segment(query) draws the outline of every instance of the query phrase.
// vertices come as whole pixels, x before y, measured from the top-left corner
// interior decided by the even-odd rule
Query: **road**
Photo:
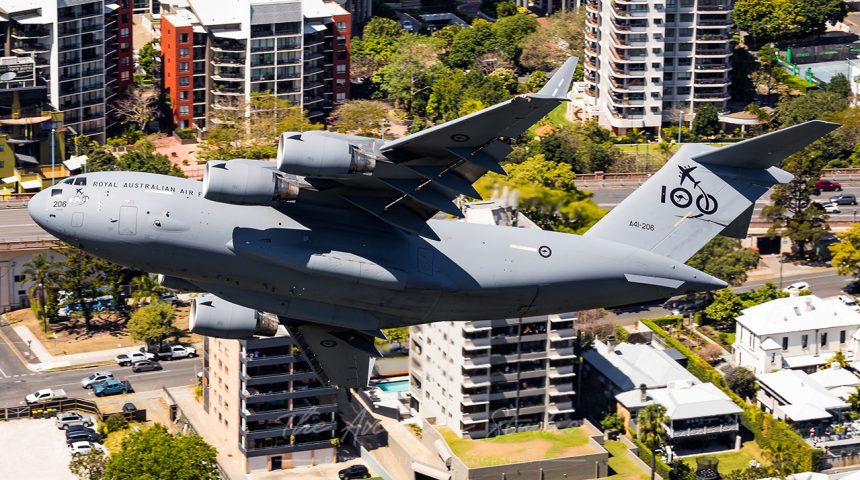
[[[635,190],[635,185],[630,187],[610,188],[604,188],[600,189],[591,187],[584,187],[584,189],[593,192],[593,199],[600,207],[610,209],[615,207]],[[829,214],[830,219],[836,221],[855,221],[860,212],[860,205],[856,206],[842,205],[840,214]],[[757,201],[754,209],[753,220],[761,218],[761,211],[764,206],[770,204],[770,191]],[[851,184],[843,183],[843,193],[852,193],[860,199],[860,184]],[[841,192],[824,192],[820,195],[812,199],[826,202],[830,197]]]
[[[52,240],[54,237],[35,224],[30,217],[26,208],[9,208],[0,210],[0,243],[5,243],[26,240]]]
[[[111,371],[118,379],[126,379],[130,381],[136,392],[140,392],[159,389],[163,386],[172,387],[192,384],[196,383],[196,375],[202,364],[201,357],[163,362],[164,371],[132,373],[130,367],[106,366],[35,374],[24,369],[25,373],[21,376],[13,375],[6,378],[0,378],[0,406],[8,407],[12,406],[23,405],[25,395],[34,391],[45,388],[63,388],[70,397],[85,398],[93,398],[92,391],[83,389],[80,385],[80,380],[95,371]],[[4,343],[2,348],[8,348]]]

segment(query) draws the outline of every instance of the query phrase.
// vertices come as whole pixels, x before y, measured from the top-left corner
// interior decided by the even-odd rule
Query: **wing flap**
[[[342,199],[371,214],[383,221],[398,228],[431,239],[438,240],[439,238],[426,222],[426,220],[422,219],[399,205],[397,200],[392,202],[384,198],[376,197],[340,196]]]
[[[383,179],[381,180],[393,188],[423,204],[454,216],[462,218],[464,215],[460,209],[444,194],[436,190],[430,185],[432,181],[424,179],[409,180],[403,179]]]

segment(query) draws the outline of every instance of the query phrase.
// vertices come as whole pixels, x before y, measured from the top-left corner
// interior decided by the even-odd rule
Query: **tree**
[[[671,421],[666,415],[666,408],[658,403],[652,403],[647,405],[639,411],[637,418],[637,438],[641,442],[651,451],[651,480],[654,480],[656,475],[656,455],[654,451],[665,444],[667,439],[667,433],[665,425]]]
[[[829,91],[837,94],[844,98],[850,97],[852,95],[852,91],[850,82],[846,75],[842,73],[838,73],[831,78],[830,82],[826,85],[826,89]]]
[[[550,71],[558,67],[571,56],[582,58],[585,44],[585,15],[583,9],[556,12],[538,26],[537,30],[525,37],[520,44],[521,49],[520,62],[523,66],[530,69]]]
[[[782,479],[795,472],[796,468],[794,460],[794,453],[787,442],[775,440],[771,440],[763,447],[763,456],[771,465],[771,471]]]
[[[619,433],[623,433],[625,429],[624,419],[617,413],[609,413],[601,420],[600,425],[610,438],[616,437]]]
[[[399,38],[407,33],[396,20],[379,17],[374,17],[365,25],[362,36],[352,39],[350,47],[353,59],[367,58],[381,65],[388,61],[395,51]]]
[[[823,32],[826,27],[827,23],[835,23],[842,20],[847,13],[847,6],[843,0],[739,0],[735,3],[732,17],[738,28],[747,32],[759,42],[786,38],[799,37]]]
[[[739,295],[745,308],[747,308],[780,298],[784,298],[790,295],[780,289],[773,282],[767,282],[759,288]]]
[[[856,418],[860,415],[860,386],[855,387],[855,391],[850,394],[849,395],[846,400],[850,407],[851,413],[854,413],[853,417]]]
[[[342,103],[333,110],[331,117],[331,124],[335,131],[378,138],[382,136],[382,125],[391,126],[401,116],[396,110],[384,101],[374,100],[352,100]]]
[[[119,120],[125,123],[130,123],[135,125],[139,131],[144,131],[147,124],[154,119],[157,112],[157,105],[158,93],[156,89],[152,87],[132,87],[118,100],[114,102],[115,113]]]
[[[537,30],[538,26],[537,20],[530,13],[517,13],[517,14],[500,18],[497,22],[492,25],[492,29],[495,39],[496,49],[502,52],[509,58],[514,59],[520,52],[520,45],[523,39]]]
[[[451,67],[465,68],[471,65],[480,55],[495,50],[496,44],[496,38],[494,34],[493,24],[483,19],[475,19],[472,24],[471,28],[465,28],[458,31],[454,37],[447,56],[447,62]]]
[[[738,296],[733,293],[731,289],[725,288],[716,291],[714,295],[714,301],[704,310],[704,314],[714,325],[718,330],[727,331],[733,330],[735,324],[735,320],[744,308],[744,304]]]
[[[128,324],[128,331],[132,339],[144,342],[148,345],[158,344],[160,347],[164,340],[174,334],[176,330],[173,324],[175,313],[175,308],[171,305],[160,301],[156,301],[138,309],[132,314]]]
[[[447,121],[455,119],[459,117],[460,107],[463,97],[463,91],[465,80],[465,75],[462,70],[456,69],[446,74],[438,76],[432,84],[426,110],[427,115],[430,119],[437,120]]]
[[[838,235],[840,242],[832,244],[828,247],[832,254],[831,264],[837,268],[837,272],[841,275],[846,275],[854,277],[855,279],[860,278],[860,224],[853,224],[847,231]]]
[[[72,473],[81,480],[102,480],[105,478],[106,460],[104,454],[96,449],[87,454],[81,454],[73,455],[69,467]]]
[[[723,480],[757,480],[770,477],[771,472],[766,467],[751,467],[743,470],[734,470],[723,477]]]
[[[692,468],[684,460],[677,458],[669,464],[670,470],[668,480],[696,480],[697,478]]]
[[[61,264],[61,268],[58,278],[58,286],[68,294],[64,301],[64,305],[75,304],[79,305],[81,313],[85,322],[86,330],[90,332],[93,315],[92,308],[88,300],[98,296],[100,291],[105,284],[103,275],[100,269],[100,260],[76,247],[66,246],[56,251],[65,257],[65,261]]]
[[[688,265],[725,281],[733,286],[739,286],[747,280],[747,271],[757,266],[761,256],[754,250],[741,247],[740,240],[717,235],[691,258],[687,261]]]
[[[156,276],[152,274],[144,274],[134,277],[130,282],[132,289],[132,297],[134,305],[140,305],[145,299],[151,302],[158,299],[159,296],[168,292],[169,290],[158,282]]]
[[[794,98],[783,96],[775,109],[775,118],[781,126],[785,127],[801,123],[818,118],[825,114],[838,112],[848,107],[847,100],[838,93],[825,90],[815,90]]]
[[[259,159],[274,158],[277,153],[277,147],[279,136],[282,132],[289,131],[301,132],[320,129],[321,125],[312,123],[307,119],[306,112],[286,99],[277,97],[268,92],[255,92],[246,100],[237,98],[227,101],[221,101],[218,105],[225,108],[213,110],[218,125],[212,128],[198,150],[198,158],[210,160],[228,160],[236,158]]]
[[[386,94],[389,99],[393,100],[411,116],[415,113],[423,116],[433,82],[441,75],[447,71],[439,60],[440,49],[437,43],[426,37],[419,37],[414,34],[403,38],[400,45],[388,64],[375,72],[372,80],[379,85],[380,90]]]
[[[138,53],[139,57],[138,61],[141,69],[145,71],[147,77],[152,78],[154,73],[154,66],[155,58],[159,56],[159,52],[155,47],[159,40],[152,40],[141,47]]]
[[[500,19],[518,14],[519,11],[517,5],[513,2],[508,1],[504,1],[496,4],[496,16]]]
[[[845,354],[840,349],[831,356],[826,363],[821,366],[820,369],[827,369],[832,368],[834,364],[838,365],[842,368],[848,368],[848,362]]]
[[[787,74],[778,64],[777,50],[769,43],[762,46],[756,54],[756,59],[755,68],[752,72],[752,77],[756,84],[763,88],[766,94],[770,94],[775,87],[780,84]]]
[[[530,74],[526,82],[526,88],[528,92],[536,92],[546,84],[548,80],[546,73],[540,70],[536,70]]]
[[[40,320],[48,321],[44,316],[45,312],[56,312],[56,291],[58,268],[58,264],[50,259],[43,252],[35,255],[23,265],[20,273],[24,278],[22,283],[30,283],[28,290],[28,296],[31,300],[38,300],[39,308],[36,313]],[[40,287],[43,298],[36,298],[37,291]]]
[[[747,399],[754,398],[757,390],[757,384],[755,374],[750,370],[744,367],[735,367],[730,369],[726,377],[726,381],[728,386],[731,390],[742,398]]]
[[[480,178],[474,186],[486,198],[491,197],[494,191],[500,191],[505,187],[518,191],[519,210],[542,228],[572,233],[582,233],[601,218],[604,212],[590,200],[591,194],[578,189],[575,184],[575,174],[568,164],[548,161],[541,155],[536,155],[518,164],[509,164],[505,166],[508,175],[504,176],[494,173],[489,173]]]
[[[171,162],[166,155],[160,154],[155,152],[153,144],[148,141],[142,141],[129,150],[118,159],[116,165],[116,170],[144,172],[181,177],[185,177],[181,168]]]
[[[698,136],[710,137],[717,134],[720,128],[719,123],[719,116],[717,111],[713,104],[709,102],[705,102],[697,108],[692,124],[693,133]]]
[[[217,463],[217,450],[197,435],[173,436],[162,424],[155,424],[151,428],[132,432],[123,439],[120,451],[111,455],[107,461],[105,479],[110,480],[155,480],[162,479],[183,480],[215,480],[219,478]]]

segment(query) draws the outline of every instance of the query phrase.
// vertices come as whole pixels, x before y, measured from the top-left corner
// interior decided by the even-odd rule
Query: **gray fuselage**
[[[33,220],[52,234],[95,255],[137,269],[183,279],[228,301],[296,320],[365,329],[443,321],[495,319],[547,314],[635,303],[719,287],[725,284],[677,261],[616,242],[540,230],[471,224],[446,220],[428,221],[439,241],[404,233],[354,209],[303,205],[301,199],[276,206],[240,206],[209,201],[202,197],[200,182],[168,176],[127,172],[101,172],[78,176],[38,193],[28,205]]]

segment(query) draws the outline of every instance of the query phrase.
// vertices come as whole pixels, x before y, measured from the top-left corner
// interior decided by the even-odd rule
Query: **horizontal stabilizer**
[[[713,165],[720,165],[756,169],[754,168],[766,169],[773,166],[777,166],[786,158],[839,127],[839,124],[817,120],[813,120],[724,147],[705,153],[693,156],[692,159],[699,163]]]

